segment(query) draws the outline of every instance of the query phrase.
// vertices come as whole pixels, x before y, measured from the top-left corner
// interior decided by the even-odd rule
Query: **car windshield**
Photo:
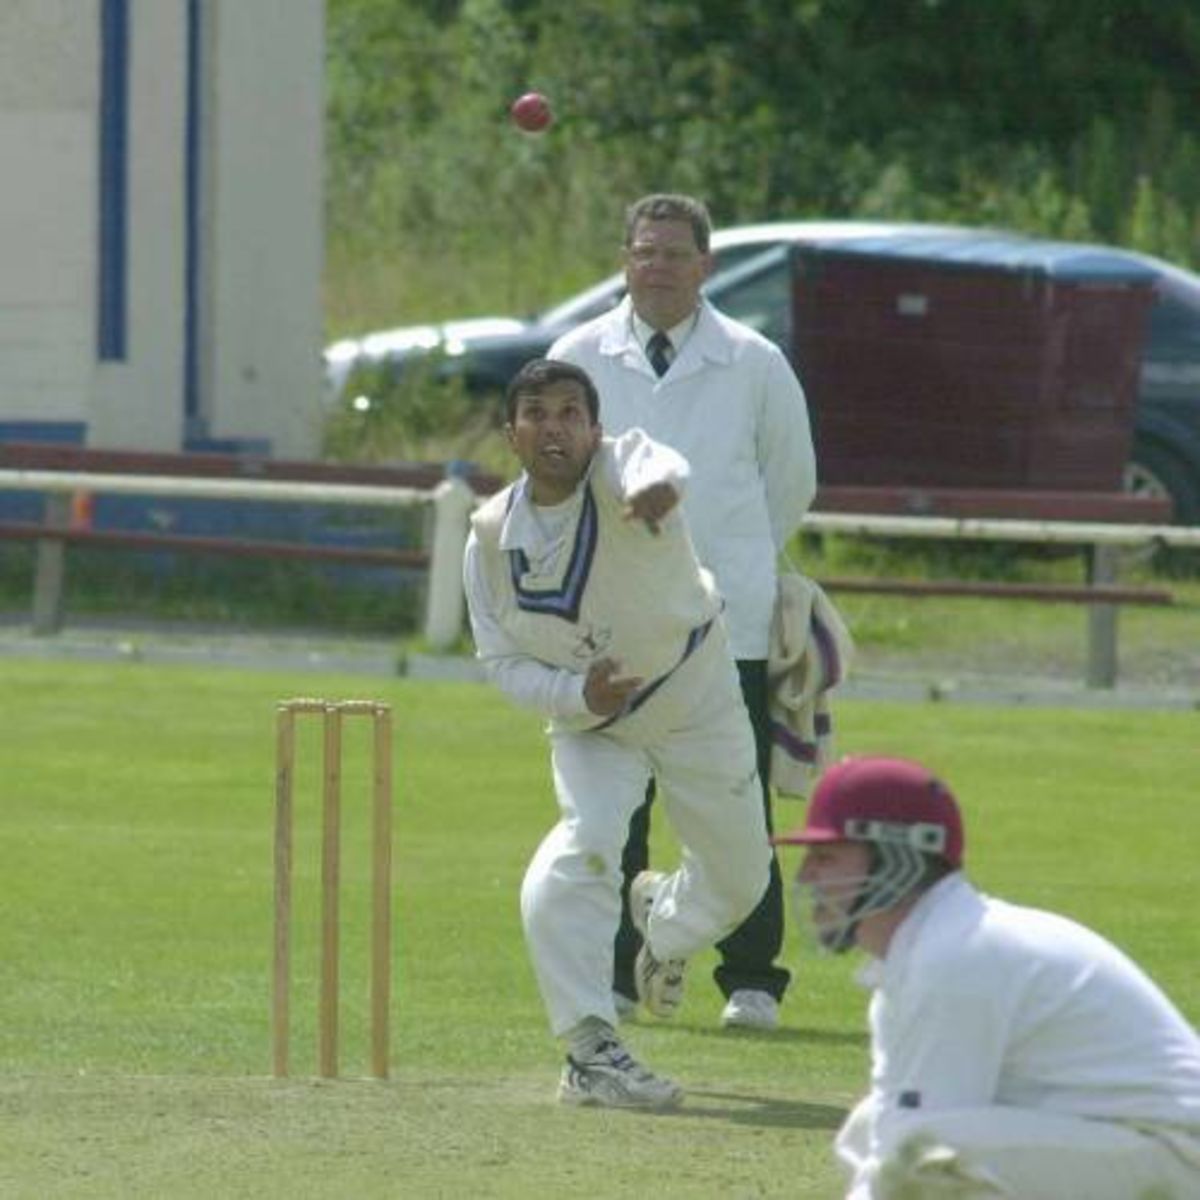
[[[739,254],[740,262],[711,277],[705,291],[722,313],[747,325],[779,345],[788,346],[791,340],[791,275],[789,269],[789,248],[785,245],[776,245],[764,250],[759,245],[752,255]]]
[[[585,322],[615,307],[625,295],[624,275],[614,275],[580,294],[575,295],[540,314],[537,319],[537,323],[548,326],[571,326]]]

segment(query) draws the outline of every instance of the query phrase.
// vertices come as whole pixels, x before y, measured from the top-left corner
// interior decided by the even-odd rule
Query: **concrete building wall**
[[[0,438],[55,437],[100,446],[159,450],[250,447],[297,458],[315,454],[319,437],[322,223],[323,0],[4,0],[0,5],[0,347]],[[123,31],[119,64],[124,123],[113,134],[111,53],[114,12]],[[99,328],[120,331],[105,341]]]
[[[201,408],[222,437],[257,437],[268,431],[281,457],[309,453],[319,436],[322,316],[319,284],[324,256],[321,202],[323,91],[323,5],[292,0],[222,0],[208,9],[205,42],[212,68],[204,101],[205,208],[209,216],[204,273],[207,301],[202,321],[203,360],[207,368],[201,384]]]
[[[96,40],[97,0],[4,0],[0,16],[0,226],[0,429],[16,416],[34,425],[80,425],[86,421],[94,362],[95,322],[91,284],[95,270]]]

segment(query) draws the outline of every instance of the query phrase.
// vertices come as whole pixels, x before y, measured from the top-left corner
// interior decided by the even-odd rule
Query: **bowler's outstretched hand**
[[[679,501],[679,491],[669,482],[658,482],[647,487],[629,497],[625,507],[624,514],[626,520],[642,520],[653,535],[659,533],[659,524],[675,507]]]
[[[632,696],[643,684],[643,678],[636,676],[619,675],[620,665],[617,660],[606,657],[597,660],[589,667],[584,685],[584,699],[590,711],[597,715],[609,716],[621,711]]]

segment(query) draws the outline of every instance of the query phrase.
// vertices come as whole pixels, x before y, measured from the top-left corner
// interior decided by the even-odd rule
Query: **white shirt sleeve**
[[[634,427],[628,430],[601,449],[598,465],[608,484],[619,498],[625,500],[656,484],[667,483],[673,487],[681,500],[690,474],[690,467],[685,457],[672,448],[653,440],[642,429]],[[605,451],[610,445],[611,453]]]
[[[583,696],[585,675],[551,666],[522,651],[503,630],[495,615],[496,607],[481,561],[482,551],[473,531],[468,539],[464,557],[464,586],[477,656],[489,680],[519,706],[532,709],[549,718],[569,718],[587,714],[589,710]]]
[[[817,468],[805,395],[798,379],[782,352],[773,346],[765,377],[765,398],[757,438],[757,451],[776,549],[781,550],[798,528],[817,491]]]

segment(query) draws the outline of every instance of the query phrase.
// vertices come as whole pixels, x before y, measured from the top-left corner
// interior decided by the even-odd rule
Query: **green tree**
[[[329,312],[334,329],[477,311],[525,311],[542,305],[615,265],[622,208],[649,190],[686,190],[706,197],[719,224],[789,217],[863,215],[1003,224],[1062,236],[1134,241],[1186,262],[1199,261],[1200,158],[1194,80],[1200,76],[1200,6],[1142,0],[581,0],[329,0]],[[543,137],[520,136],[505,120],[511,98],[533,86],[549,93],[557,124]]]

